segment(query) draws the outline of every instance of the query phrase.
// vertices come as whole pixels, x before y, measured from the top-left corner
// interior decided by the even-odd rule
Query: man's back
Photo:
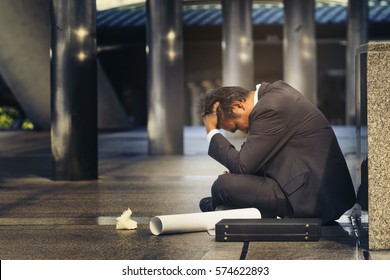
[[[279,112],[279,124],[289,130],[284,139],[279,140],[282,146],[269,161],[266,169],[267,175],[276,179],[288,197],[294,209],[294,216],[321,216],[325,221],[336,219],[355,204],[355,194],[350,175],[343,155],[331,126],[323,114],[310,102],[297,91],[285,83],[280,81],[271,85],[266,91],[258,104],[258,108],[254,108],[254,112],[258,110],[262,111],[266,107],[271,107]]]

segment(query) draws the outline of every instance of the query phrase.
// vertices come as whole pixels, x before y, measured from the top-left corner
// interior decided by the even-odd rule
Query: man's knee
[[[218,194],[224,193],[226,189],[228,189],[232,181],[231,174],[223,174],[218,177],[216,181],[215,180],[212,186],[211,191],[213,195]]]

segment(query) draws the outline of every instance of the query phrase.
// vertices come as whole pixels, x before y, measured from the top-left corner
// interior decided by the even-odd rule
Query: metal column
[[[54,175],[54,179],[61,180],[84,180],[97,178],[97,75],[96,52],[96,5],[95,0],[51,0],[51,24],[52,28],[51,45],[51,93],[52,119],[51,132]]]
[[[355,60],[355,52],[360,45],[367,43],[368,33],[367,23],[368,21],[368,4],[366,0],[360,1],[356,1],[348,0],[348,13],[347,36],[346,65],[347,70],[346,81],[346,117],[345,121],[347,125],[356,124],[355,101],[355,79],[356,75]]]
[[[149,154],[154,155],[162,155],[183,154],[184,100],[183,56],[182,19],[182,0],[148,0],[146,4],[147,6],[147,37],[148,81],[148,121],[147,125]]]
[[[241,86],[249,90],[253,90],[255,86],[254,81],[254,70],[253,47],[252,24],[252,0],[222,0],[223,14],[223,36],[222,49],[223,53],[222,74],[223,72],[222,82],[224,86]]]
[[[293,86],[315,104],[317,104],[317,61],[315,35],[315,21],[314,16],[315,0],[284,0],[284,13],[285,17],[284,26],[284,38],[283,42],[284,54],[284,80]]]

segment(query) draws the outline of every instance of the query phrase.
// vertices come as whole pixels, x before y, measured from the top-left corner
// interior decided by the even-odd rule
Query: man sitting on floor
[[[331,222],[337,219],[355,204],[356,197],[351,178],[344,158],[331,125],[319,109],[294,88],[282,81],[271,83],[263,83],[256,86],[256,91],[249,91],[240,87],[221,87],[203,95],[200,101],[203,120],[209,141],[209,155],[227,168],[229,172],[218,177],[211,189],[212,196],[201,199],[200,205],[201,211],[213,211],[219,206],[234,208],[254,207],[260,210],[263,217],[302,217],[321,218],[323,223]],[[247,134],[247,139],[239,151],[219,132],[219,128],[232,132],[239,130]]]

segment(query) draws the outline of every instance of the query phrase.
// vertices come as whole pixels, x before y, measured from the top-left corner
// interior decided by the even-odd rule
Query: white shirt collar
[[[256,89],[254,97],[254,105],[256,105],[258,101],[258,92],[260,88],[261,84],[257,84],[256,87]]]

